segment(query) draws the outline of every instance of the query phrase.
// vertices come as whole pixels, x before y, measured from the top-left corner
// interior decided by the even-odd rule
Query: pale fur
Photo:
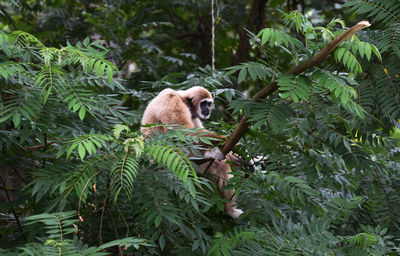
[[[205,99],[213,100],[209,91],[204,88],[199,86],[195,86],[187,90],[181,91],[176,91],[172,89],[165,89],[158,94],[149,104],[145,110],[142,120],[142,125],[149,124],[175,124],[184,126],[186,128],[204,128],[200,120],[199,103]],[[217,186],[220,196],[231,201],[224,205],[226,213],[233,218],[237,218],[244,212],[236,208],[233,200],[234,190],[224,190],[223,188],[227,183],[228,179],[232,177],[230,165],[226,163],[226,160],[222,160],[224,156],[218,147],[204,153],[205,158],[210,157],[216,159],[212,165],[208,172]],[[153,131],[167,132],[166,127],[157,127],[149,128],[143,127],[141,128],[145,135],[149,135]],[[202,132],[206,132],[205,136],[209,136],[222,139],[226,138],[204,129]],[[190,109],[187,104],[190,98],[195,108]],[[208,162],[199,166],[203,171],[208,167]],[[227,156],[228,160],[233,160],[229,153]]]

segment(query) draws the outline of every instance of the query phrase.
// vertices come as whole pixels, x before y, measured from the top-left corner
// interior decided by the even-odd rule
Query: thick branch
[[[292,74],[297,75],[317,65],[323,61],[328,55],[336,49],[338,45],[344,41],[352,36],[359,31],[371,25],[368,21],[361,21],[349,29],[345,32],[334,39],[324,48],[317,54],[307,61],[295,66],[288,71],[287,74]],[[241,118],[239,125],[233,133],[231,137],[227,140],[222,150],[222,153],[226,154],[230,152],[235,146],[239,141],[242,136],[246,133],[250,125],[247,121],[247,117],[246,115]],[[272,82],[271,84],[260,91],[255,95],[254,94],[253,100],[259,100],[265,98],[275,92],[278,88],[276,82]]]

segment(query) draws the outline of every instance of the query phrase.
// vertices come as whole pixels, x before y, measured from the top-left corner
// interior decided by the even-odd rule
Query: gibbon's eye
[[[203,109],[209,106],[209,102],[207,101],[203,101],[201,102],[200,103],[200,108]]]

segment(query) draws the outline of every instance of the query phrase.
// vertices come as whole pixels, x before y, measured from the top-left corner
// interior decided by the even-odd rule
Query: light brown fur
[[[150,102],[145,111],[142,120],[142,125],[149,124],[174,124],[181,125],[186,128],[195,128],[193,127],[204,128],[197,113],[200,101],[206,98],[212,100],[212,97],[209,91],[202,87],[196,86],[184,91],[177,91],[170,89],[165,89],[162,91]],[[209,171],[213,180],[217,185],[220,196],[226,199],[233,200],[234,190],[224,190],[223,188],[227,183],[228,179],[232,177],[230,165],[226,163],[226,160],[215,160]],[[233,218],[239,217],[242,212],[241,210],[236,208],[234,200],[224,204],[225,212]],[[168,130],[164,127],[155,127],[151,128],[141,127],[145,135],[149,135],[151,131],[159,131],[164,133]],[[201,131],[207,133],[201,136],[209,136],[219,138],[226,138],[204,129]],[[201,169],[204,171],[208,165],[208,163],[200,165]],[[229,154],[227,156],[228,160],[232,160]],[[191,107],[190,100],[193,106]]]

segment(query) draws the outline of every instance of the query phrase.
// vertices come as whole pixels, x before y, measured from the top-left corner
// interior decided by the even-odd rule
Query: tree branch
[[[369,22],[365,20],[358,23],[331,41],[330,44],[323,48],[319,53],[315,55],[310,59],[290,69],[286,74],[292,74],[297,75],[317,65],[323,61],[328,55],[336,49],[338,45],[344,41],[352,36],[359,31],[365,28],[371,26]],[[244,115],[241,120],[238,126],[233,133],[226,142],[221,152],[225,154],[229,153],[235,146],[239,141],[242,136],[246,133],[250,124],[247,121],[247,117],[248,116]],[[276,82],[273,82],[253,96],[253,100],[259,100],[267,97],[273,93],[278,89]]]

